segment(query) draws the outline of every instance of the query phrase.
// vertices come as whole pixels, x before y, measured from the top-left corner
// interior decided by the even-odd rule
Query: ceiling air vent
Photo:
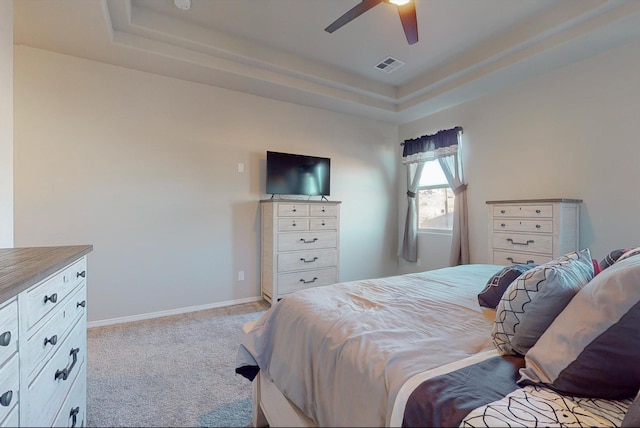
[[[391,57],[388,57],[382,61],[374,67],[385,72],[390,73],[396,70],[405,64],[405,62],[399,60]]]

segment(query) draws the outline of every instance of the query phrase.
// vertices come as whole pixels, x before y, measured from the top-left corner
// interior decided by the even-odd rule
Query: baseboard
[[[256,302],[263,300],[261,296],[255,296],[257,297],[252,297],[202,305],[179,308],[163,311],[142,314],[94,321],[87,322],[87,328],[98,327],[131,322],[181,314],[209,309],[218,308],[240,304]]]

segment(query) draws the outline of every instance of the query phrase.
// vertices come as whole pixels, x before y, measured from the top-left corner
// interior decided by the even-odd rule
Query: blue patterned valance
[[[458,126],[454,128],[440,131],[435,134],[422,136],[414,139],[405,140],[403,144],[404,146],[402,158],[402,163],[405,164],[435,160],[441,157],[451,156],[456,154],[458,149],[459,135],[463,133],[463,128]]]

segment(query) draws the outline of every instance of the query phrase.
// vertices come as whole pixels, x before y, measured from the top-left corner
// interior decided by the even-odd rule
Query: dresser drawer
[[[512,233],[493,233],[493,246],[498,249],[524,251],[547,254],[551,255],[553,252],[553,236],[540,234],[541,235],[530,234],[532,235]]]
[[[337,244],[337,231],[319,231],[317,232],[285,233],[278,234],[277,239],[277,250],[280,251],[305,250],[324,248],[336,248]]]
[[[30,329],[41,319],[55,307],[61,305],[67,295],[80,283],[85,280],[86,272],[86,259],[82,258],[69,267],[55,274],[43,283],[31,289],[26,291],[26,307],[21,305],[21,310],[25,309],[23,314],[27,321],[27,328]]]
[[[80,317],[84,316],[86,303],[86,286],[82,284],[72,294],[46,323],[28,338],[25,347],[21,348],[21,353],[23,360],[23,369],[28,373],[30,379],[32,374],[45,359],[49,355],[60,347],[72,327]]]
[[[527,253],[523,253],[504,251],[499,251],[497,250],[493,252],[493,263],[500,265],[521,264],[529,264],[533,263],[538,264],[542,264],[548,262],[552,260],[552,255],[544,255]]]
[[[84,427],[86,424],[86,365],[83,365],[75,381],[52,426],[57,427]]]
[[[279,290],[279,294],[285,294],[290,293],[304,289],[319,286],[332,284],[336,282],[336,268],[327,268],[329,269],[324,269],[305,271],[295,273],[281,274],[278,276]]]
[[[309,218],[299,218],[293,217],[291,218],[282,218],[278,219],[278,231],[282,232],[283,231],[297,231],[295,230],[305,231],[309,230]]]
[[[502,219],[499,220],[494,220],[494,230],[497,231],[503,230],[505,231],[528,232],[549,233],[553,233],[553,220],[524,220]]]
[[[0,421],[4,420],[9,414],[19,400],[19,371],[18,354],[14,354],[12,358],[0,367]]]
[[[540,218],[553,218],[553,205],[549,204],[542,204],[540,205],[497,205],[493,207],[493,213],[494,217],[517,217]]]
[[[4,420],[0,422],[0,427],[10,427],[14,428],[18,426],[19,426],[19,406],[16,405],[10,410],[8,415]]]
[[[48,426],[52,424],[73,383],[85,363],[86,353],[86,324],[81,320],[75,325],[67,338],[61,345],[34,380],[28,385],[30,400],[30,407],[26,413],[28,419],[25,424],[31,426]],[[64,378],[65,371],[68,376]]]
[[[278,256],[278,271],[282,272],[298,270],[314,269],[328,267],[336,266],[337,262],[337,251],[334,249],[327,249],[325,250],[306,251],[280,254]]]
[[[335,205],[331,205],[315,204],[310,206],[310,216],[315,217],[337,217],[338,207]]]
[[[10,357],[13,353],[17,351],[18,335],[18,319],[17,302],[14,298],[10,303],[6,303],[0,309],[0,365]]]
[[[337,230],[337,217],[329,217],[327,218],[310,218],[310,230]]]
[[[303,204],[305,203],[298,204],[282,203],[278,203],[278,217],[305,217],[309,215],[309,204]]]

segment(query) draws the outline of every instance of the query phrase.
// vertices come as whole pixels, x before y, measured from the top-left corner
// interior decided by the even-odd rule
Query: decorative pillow
[[[609,267],[615,263],[625,252],[629,251],[629,249],[618,249],[611,251],[605,258],[600,261],[600,264],[601,271]]]
[[[630,398],[640,390],[640,365],[638,361],[640,353],[640,257],[630,257],[611,266],[583,287],[525,356],[526,367],[520,371],[521,377],[519,384],[540,384],[565,394],[610,399]]]
[[[485,287],[478,295],[478,301],[480,306],[495,309],[508,286],[523,273],[538,265],[532,264],[513,264],[502,269],[490,278]]]
[[[496,309],[496,316],[492,334],[494,344],[501,355],[525,355],[556,317],[565,307],[577,292],[594,277],[594,272],[589,249],[584,249],[578,252],[573,252],[529,270],[524,273],[511,283],[503,295]]]
[[[624,260],[630,257],[636,256],[636,255],[640,254],[640,247],[639,247],[632,249],[628,250],[621,255],[620,256],[616,261],[617,262],[623,261]]]
[[[640,391],[630,406],[621,424],[621,428],[634,427],[640,427]]]

